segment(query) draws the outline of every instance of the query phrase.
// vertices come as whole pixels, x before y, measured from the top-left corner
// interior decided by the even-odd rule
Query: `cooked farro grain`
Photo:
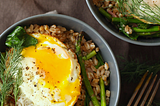
[[[97,70],[94,65],[91,65],[91,68],[93,72],[96,72]]]
[[[110,91],[108,90],[106,90],[106,96],[109,97],[110,97]]]
[[[130,28],[127,24],[125,27],[125,32],[128,34],[132,34],[132,31],[131,26]]]
[[[96,79],[94,78],[91,83],[92,84],[90,85],[94,87],[98,85],[99,81],[99,79]]]
[[[105,73],[105,71],[104,67],[101,71],[101,75],[102,77]]]
[[[91,72],[87,72],[87,76],[89,81],[91,82],[94,77],[93,73]]]
[[[107,62],[105,62],[104,66],[106,70],[109,70],[109,66]]]
[[[107,81],[107,75],[102,75],[102,79],[105,81]]]
[[[95,87],[96,90],[99,95],[100,93],[100,86],[97,84]]]

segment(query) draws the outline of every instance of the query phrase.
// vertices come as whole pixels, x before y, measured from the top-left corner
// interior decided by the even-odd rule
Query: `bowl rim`
[[[90,11],[94,17],[102,26],[102,27],[113,35],[122,40],[132,44],[144,46],[159,46],[160,44],[160,42],[156,43],[158,42],[151,43],[147,42],[149,43],[138,41],[132,40],[124,36],[123,38],[123,36],[119,36],[119,34],[118,34],[113,31],[112,30],[112,29],[107,26],[95,13],[93,10],[93,8],[91,4],[90,0],[86,0],[87,5]]]
[[[62,17],[66,19],[69,19],[82,24],[88,28],[100,38],[100,39],[108,49],[112,57],[113,61],[115,64],[115,68],[117,71],[118,86],[117,94],[116,99],[116,106],[118,105],[118,103],[120,95],[121,83],[120,79],[120,75],[118,65],[115,57],[113,52],[112,51],[110,47],[103,37],[94,29],[90,26],[84,22],[80,20],[70,16],[59,14],[38,14],[40,15],[36,15],[25,18],[15,23],[9,27],[4,31],[0,34],[0,40],[1,38],[1,37],[7,33],[10,29],[20,24],[21,23],[23,23],[23,21],[34,19],[38,17],[53,17],[51,16],[58,17]]]

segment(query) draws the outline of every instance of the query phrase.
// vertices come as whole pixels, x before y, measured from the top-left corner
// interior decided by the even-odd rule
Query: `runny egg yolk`
[[[36,37],[34,38],[38,39],[38,44],[35,46],[31,46],[23,49],[22,54],[23,57],[30,57],[35,59],[36,60],[34,64],[35,64],[38,70],[36,73],[40,75],[40,80],[39,78],[38,82],[43,88],[47,88],[51,91],[49,92],[53,99],[50,101],[54,103],[58,103],[65,102],[65,106],[72,105],[73,105],[77,99],[78,95],[80,95],[80,81],[78,78],[73,82],[69,81],[70,77],[72,80],[72,72],[75,71],[73,68],[72,58],[71,57],[68,53],[64,45],[59,41],[55,38],[52,37],[48,35],[37,34],[33,34],[30,36]],[[58,96],[58,100],[55,96],[55,92],[60,92],[59,93]],[[66,100],[67,97],[70,100]]]

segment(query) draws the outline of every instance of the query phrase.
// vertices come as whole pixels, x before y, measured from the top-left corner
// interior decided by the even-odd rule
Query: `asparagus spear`
[[[100,78],[100,84],[101,94],[100,92],[101,100],[101,106],[106,106],[106,100],[105,89],[104,82],[102,78]],[[98,63],[100,63],[100,67],[102,65],[104,65],[103,59],[99,52],[98,52],[96,56],[98,60]]]
[[[89,106],[90,98],[87,91],[86,90],[86,94],[84,106]]]
[[[152,32],[146,32],[144,33],[137,33],[137,35],[141,36],[145,36],[152,35]],[[153,32],[153,34],[154,34],[154,33]]]
[[[94,67],[97,69],[102,65],[104,65],[103,60],[103,59],[100,54],[99,51],[96,56],[97,60],[98,58],[98,64]]]
[[[130,18],[125,18],[121,19],[123,18],[113,17],[106,11],[101,7],[99,9],[100,13],[106,17],[108,19],[114,23],[121,23],[119,22],[123,21],[123,23],[143,23],[143,22],[137,19],[132,18],[128,17]]]
[[[136,24],[138,25],[138,28],[145,29],[147,29],[151,27],[151,24],[141,23]]]
[[[113,17],[112,20],[113,23],[121,23],[119,22],[123,21],[123,23],[143,23],[143,22],[137,19],[129,18],[125,18],[121,19],[123,18]]]
[[[101,7],[100,6],[99,10],[101,14],[105,16],[105,17],[111,21],[112,20],[112,16]]]
[[[96,51],[94,50],[91,52],[86,56],[82,57],[83,60],[87,60],[91,58],[96,55]]]
[[[101,64],[99,65],[104,65],[104,62],[102,57],[99,51],[96,56],[98,60],[98,62]]]
[[[102,78],[100,78],[100,84],[101,94],[100,92],[101,100],[101,106],[106,106],[106,100],[105,89],[104,82]]]
[[[149,35],[149,36],[145,36],[146,38],[156,38],[156,37],[160,37],[160,33],[156,33],[157,34]],[[144,36],[143,37],[144,37]]]
[[[98,62],[98,63],[95,67],[97,70],[100,66],[100,62]]]
[[[135,27],[133,27],[133,30],[136,32],[153,32],[160,31],[160,26],[153,26],[153,27],[146,29],[142,29]]]
[[[93,106],[100,106],[100,105],[95,95],[94,94],[93,90],[88,79],[85,68],[84,61],[82,60],[81,49],[80,51],[81,44],[80,46],[81,38],[81,34],[79,34],[78,39],[76,41],[76,52],[79,62],[79,63],[81,67],[82,75],[83,77],[83,81],[84,83],[88,93],[91,99],[93,104],[95,105]]]

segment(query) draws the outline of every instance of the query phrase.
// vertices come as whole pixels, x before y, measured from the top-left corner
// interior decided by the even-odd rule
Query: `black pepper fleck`
[[[73,79],[73,77],[71,77],[71,82]]]
[[[27,66],[26,69],[27,70],[30,68]]]
[[[40,73],[37,71],[36,74],[37,75]]]
[[[55,53],[55,48],[52,48],[53,53]]]

